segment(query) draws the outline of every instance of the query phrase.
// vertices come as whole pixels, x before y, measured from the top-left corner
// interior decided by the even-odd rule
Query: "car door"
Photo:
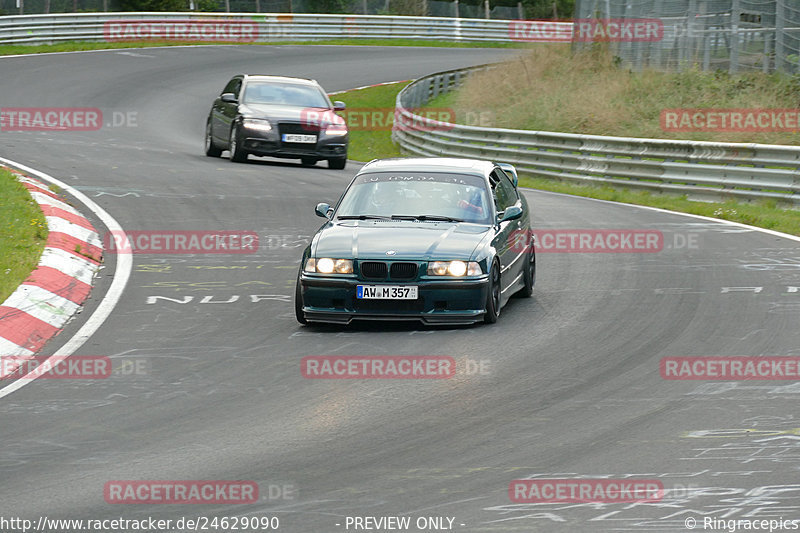
[[[498,253],[501,269],[501,287],[503,300],[508,298],[507,289],[518,277],[521,273],[524,262],[521,259],[521,254],[512,241],[516,238],[520,227],[520,219],[496,223],[496,233],[493,245]],[[499,219],[506,208],[516,205],[521,207],[521,203],[516,190],[509,177],[497,167],[490,176],[493,192],[493,197]]]
[[[238,103],[222,102],[222,94],[231,93],[239,100],[243,79],[240,75],[230,80],[220,94],[215,100],[212,110],[212,134],[218,142],[224,145],[229,141],[231,125],[238,112]]]

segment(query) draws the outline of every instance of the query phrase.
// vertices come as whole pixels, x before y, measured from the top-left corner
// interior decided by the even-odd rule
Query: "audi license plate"
[[[418,298],[418,286],[377,285],[357,285],[357,293],[356,295],[358,299],[385,299],[408,300],[414,300]]]
[[[317,138],[315,135],[297,134],[283,134],[281,139],[285,142],[298,143],[317,143]]]

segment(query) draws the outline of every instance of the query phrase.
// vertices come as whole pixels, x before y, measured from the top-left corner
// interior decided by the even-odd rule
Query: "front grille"
[[[391,265],[390,272],[392,279],[401,280],[407,280],[416,278],[417,274],[418,266],[416,263],[404,262],[396,262]]]
[[[388,270],[386,263],[374,261],[366,261],[360,263],[360,271],[363,278],[368,279],[386,279]]]
[[[282,122],[278,123],[279,133],[302,134],[315,134],[319,133],[321,129],[319,124],[316,124],[311,121],[300,123],[294,123]]]

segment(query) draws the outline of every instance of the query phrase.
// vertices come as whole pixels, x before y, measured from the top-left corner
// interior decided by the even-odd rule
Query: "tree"
[[[188,0],[120,0],[120,8],[124,11],[165,11],[169,12],[180,11],[184,11],[188,9]]]
[[[565,20],[573,18],[575,4],[575,0],[522,0],[523,7],[525,8],[525,16],[529,19],[551,19]]]

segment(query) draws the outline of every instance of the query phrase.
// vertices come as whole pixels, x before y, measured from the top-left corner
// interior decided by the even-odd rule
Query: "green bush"
[[[575,0],[521,0],[525,11],[525,15],[527,19],[552,19],[565,20],[573,18]]]

